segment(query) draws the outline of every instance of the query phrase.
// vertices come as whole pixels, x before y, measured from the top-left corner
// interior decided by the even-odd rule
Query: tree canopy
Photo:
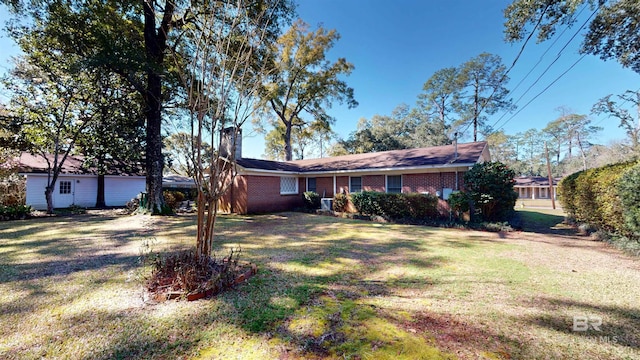
[[[325,112],[334,102],[345,103],[351,108],[357,106],[353,91],[340,76],[349,75],[355,67],[344,58],[339,58],[334,62],[327,60],[326,54],[340,37],[336,30],[329,30],[319,27],[314,31],[310,30],[308,25],[299,19],[272,46],[273,64],[270,74],[261,91],[261,101],[259,105],[263,114],[274,113],[284,126],[283,140],[285,160],[293,160],[292,133],[294,127],[298,127],[301,131],[312,124],[319,128],[329,129],[334,120]]]
[[[637,47],[640,42],[640,9],[637,0],[613,0],[609,1],[597,0],[515,0],[504,11],[506,19],[504,33],[507,41],[512,42],[524,40],[529,32],[537,32],[537,38],[539,42],[550,39],[561,26],[574,26],[577,20],[575,15],[581,7],[586,7],[593,12],[593,18],[589,24],[589,30],[585,33],[581,51],[585,53],[599,56],[603,60],[614,59],[622,65],[640,74],[640,52]]]
[[[147,210],[153,213],[161,213],[165,207],[162,195],[162,175],[165,163],[162,152],[162,125],[169,107],[178,106],[184,96],[175,96],[185,91],[177,70],[182,66],[177,57],[167,55],[180,52],[185,58],[198,47],[193,37],[184,36],[186,31],[196,26],[197,22],[204,18],[213,18],[231,25],[233,21],[223,10],[227,1],[203,1],[199,2],[183,1],[93,1],[73,0],[62,2],[55,0],[1,0],[19,17],[25,21],[11,23],[10,30],[12,35],[24,49],[24,37],[35,37],[47,42],[49,46],[36,46],[40,51],[51,52],[78,57],[87,68],[119,75],[139,92],[145,123],[145,168],[147,176]],[[269,8],[274,18],[261,24],[270,42],[279,34],[281,21],[287,19],[294,6],[290,1],[260,0],[241,4],[249,17],[260,17],[264,9]]]

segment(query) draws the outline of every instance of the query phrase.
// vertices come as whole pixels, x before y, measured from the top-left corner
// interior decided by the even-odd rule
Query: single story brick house
[[[222,211],[244,214],[270,212],[290,210],[303,205],[302,193],[306,191],[314,191],[324,198],[331,198],[338,193],[349,193],[361,191],[372,191],[402,193],[428,193],[437,195],[441,200],[442,207],[446,207],[446,200],[451,192],[462,189],[464,173],[477,163],[491,161],[487,142],[473,142],[453,145],[390,151],[284,162],[245,158],[236,150],[237,175],[233,184],[219,205]]]
[[[551,195],[557,200],[557,186],[561,179],[557,178],[552,179],[553,181],[553,194],[550,195],[549,177],[535,176],[524,176],[515,178],[514,190],[518,193],[519,199],[551,199]]]
[[[64,163],[61,172],[56,182],[53,194],[53,204],[55,208],[64,208],[74,205],[82,207],[96,207],[98,188],[98,176],[95,170],[83,168],[83,156],[68,155]],[[26,204],[38,210],[46,210],[47,206],[44,192],[48,181],[48,165],[44,158],[24,152],[19,156],[19,174],[26,177]],[[146,177],[140,173],[120,173],[112,172],[104,176],[105,206],[123,206],[130,200],[146,190]],[[50,160],[53,164],[53,156],[49,155]]]

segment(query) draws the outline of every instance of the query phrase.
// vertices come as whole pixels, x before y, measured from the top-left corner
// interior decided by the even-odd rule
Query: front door
[[[57,190],[55,196],[54,206],[57,208],[66,208],[74,204],[74,180],[59,180],[58,183]]]

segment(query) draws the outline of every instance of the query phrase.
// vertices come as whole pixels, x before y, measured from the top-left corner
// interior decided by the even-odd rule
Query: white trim
[[[337,179],[336,175],[333,175],[333,193],[334,197],[335,197],[337,189]]]
[[[92,178],[96,178],[99,176],[96,174],[83,174],[63,173],[59,173],[59,177],[65,176],[66,177]],[[105,178],[139,178],[143,179],[147,176],[133,175],[105,175]],[[18,174],[22,176],[29,176],[46,177],[49,175],[46,173],[41,173],[23,172]]]
[[[314,190],[313,191],[317,193],[317,178],[314,176],[310,176],[312,177],[305,177],[305,191],[310,191],[309,188],[309,179],[312,178],[316,180],[316,189]]]
[[[281,176],[280,179],[280,194],[283,195],[290,195],[299,194],[299,181],[298,177],[288,176]],[[293,179],[295,182],[295,191],[289,191],[283,192],[283,179]]]
[[[388,179],[389,176],[400,176],[400,193],[404,192],[403,191],[403,178],[402,174],[396,175],[398,174],[388,174],[386,175],[385,176],[385,192],[388,193],[389,193]]]
[[[426,172],[423,170],[434,170],[435,173],[440,169],[466,171],[476,163],[466,163],[464,164],[446,164],[422,166],[408,167],[373,168],[349,170],[337,170],[315,171],[293,171],[271,170],[237,167],[239,168],[238,173],[242,175],[248,175],[281,176],[284,174],[309,176],[332,175],[340,174],[345,175],[352,173],[357,174],[360,176],[370,174],[378,174],[382,172],[400,173],[405,174]]]
[[[360,192],[364,191],[363,190],[363,180],[362,176],[349,176],[349,182],[348,186],[349,190],[349,193]],[[351,179],[354,178],[360,178],[360,190],[358,191],[353,191],[352,188]]]

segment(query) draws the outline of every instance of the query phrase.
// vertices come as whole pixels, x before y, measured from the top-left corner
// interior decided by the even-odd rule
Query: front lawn
[[[0,223],[0,349],[0,358],[65,358],[82,359],[143,358],[306,359],[310,358],[397,359],[624,358],[640,358],[640,262],[609,248],[605,244],[562,233],[494,233],[375,223],[296,213],[255,216],[221,216],[218,225],[217,252],[224,256],[230,248],[241,247],[244,259],[257,263],[260,272],[246,283],[215,298],[193,302],[175,301],[149,305],[142,300],[140,254],[150,249],[157,253],[187,248],[193,245],[194,216],[169,217],[82,215]]]

